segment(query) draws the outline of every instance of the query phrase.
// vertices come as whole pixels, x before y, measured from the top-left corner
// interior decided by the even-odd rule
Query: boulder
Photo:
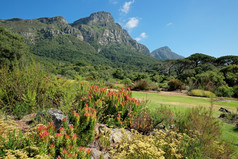
[[[59,110],[54,108],[51,108],[46,111],[44,111],[37,113],[36,118],[38,120],[42,118],[47,118],[47,117],[51,119],[54,123],[55,129],[58,130],[59,130],[59,129],[62,125],[62,121],[65,117],[66,118],[68,122],[68,120],[67,116],[64,115],[62,111]]]
[[[91,156],[92,154],[91,159],[100,159],[100,155],[102,154],[103,155],[103,159],[110,159],[110,157],[109,153],[105,153],[101,151],[99,151],[99,150],[95,148],[91,148]]]
[[[227,109],[222,107],[218,110],[225,113],[232,113]]]
[[[112,129],[111,132],[109,139],[111,143],[121,143],[122,139],[124,135],[124,133],[129,140],[131,139],[131,132],[127,130],[123,129],[115,128],[116,129]]]

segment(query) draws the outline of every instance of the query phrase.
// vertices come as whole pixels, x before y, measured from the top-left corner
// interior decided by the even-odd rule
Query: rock
[[[109,153],[105,153],[101,151],[97,150],[99,149],[91,148],[91,152],[92,156],[91,159],[100,159],[100,155],[103,154],[103,159],[110,159],[110,157]]]
[[[111,143],[121,143],[123,137],[123,133],[125,133],[127,138],[130,140],[131,138],[131,133],[130,131],[123,129],[125,130],[116,128],[114,129],[112,129],[111,132],[109,139]]]
[[[220,115],[218,118],[225,118],[226,116],[227,115],[223,113],[221,114]]]
[[[221,107],[219,110],[219,111],[227,113],[231,113],[228,109]]]
[[[67,116],[64,115],[62,111],[59,110],[54,108],[51,108],[46,111],[41,112],[37,113],[36,118],[37,119],[41,118],[41,117],[45,118],[47,117],[51,118],[54,123],[54,125],[57,131],[58,129],[59,131],[60,126],[61,128],[63,118],[66,118],[67,120],[68,122],[68,120]]]

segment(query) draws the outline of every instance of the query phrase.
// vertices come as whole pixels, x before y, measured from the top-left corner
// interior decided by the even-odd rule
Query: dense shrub
[[[236,86],[233,86],[234,95],[233,96],[237,98],[238,98],[238,85],[234,85]]]
[[[170,91],[180,90],[181,91],[184,85],[180,80],[176,79],[173,79],[169,81],[168,84],[169,88],[167,89]]]
[[[213,93],[209,91],[206,91],[198,89],[193,89],[195,90],[190,90],[192,91],[188,92],[188,95],[201,97],[205,97],[212,98],[210,97],[215,97],[217,96]]]
[[[136,91],[141,90],[149,90],[150,88],[150,86],[148,82],[144,80],[139,80],[138,82],[137,80],[132,88],[134,90],[138,90]]]
[[[175,113],[171,111],[170,106],[169,107],[162,105],[158,107],[154,110],[151,110],[150,114],[151,114],[153,121],[153,125],[154,125],[153,127],[158,129],[163,128],[172,128],[170,127],[174,125],[174,122],[176,118]]]
[[[131,119],[130,124],[130,128],[134,129],[143,134],[146,134],[152,131],[153,129],[153,123],[152,118],[150,114],[146,112],[143,112],[137,115],[133,118]]]
[[[164,131],[155,131],[155,135],[146,136],[141,134],[136,131],[133,131],[132,136],[133,136],[131,140],[127,139],[126,135],[124,135],[124,139],[123,139],[121,144],[118,145],[116,149],[112,149],[111,151],[112,155],[116,158],[126,158],[130,159],[137,158],[154,158],[158,159],[171,158],[183,158],[190,157],[185,153],[187,152],[191,152],[191,156],[195,157],[199,157],[199,153],[196,152],[194,146],[196,142],[196,135],[192,138],[185,134],[167,130],[168,131],[162,132]]]
[[[189,109],[184,113],[178,113],[177,116],[176,125],[179,130],[179,132],[186,133],[190,136],[193,135],[193,131],[198,131],[199,135],[198,137],[199,143],[199,147],[202,158],[206,157],[215,158],[228,158],[231,154],[231,147],[225,143],[222,142],[221,137],[221,125],[220,121],[212,116],[212,106],[208,111],[207,109],[203,107],[198,107],[200,108],[195,108]]]
[[[96,112],[90,108],[86,107],[80,114],[74,111],[71,119],[74,125],[68,125],[67,118],[63,119],[63,126],[57,132],[52,121],[47,126],[43,125],[38,125],[32,132],[22,135],[21,133],[17,134],[14,131],[8,135],[8,139],[4,139],[1,135],[2,143],[0,149],[0,156],[15,156],[16,158],[21,156],[30,157],[34,157],[36,158],[41,156],[45,156],[44,158],[54,159],[59,157],[68,158],[78,158],[87,159],[91,158],[91,150],[81,146],[88,145],[92,140],[94,136],[94,127],[96,123],[96,115],[95,117]],[[1,124],[0,128],[3,128]]]
[[[217,96],[228,97],[232,97],[234,93],[233,88],[228,86],[229,85],[223,85],[225,86],[221,86],[217,88],[215,92]]]
[[[136,91],[143,90],[158,90],[158,87],[156,83],[148,80],[138,80],[138,82],[137,80],[133,86],[132,85],[132,90],[138,90]]]

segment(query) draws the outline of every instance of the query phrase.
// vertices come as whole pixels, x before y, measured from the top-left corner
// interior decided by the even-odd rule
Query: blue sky
[[[90,15],[91,13],[99,11],[106,11],[111,13],[117,23],[121,24],[129,33],[132,37],[148,47],[150,51],[163,46],[168,46],[175,52],[186,57],[194,53],[204,53],[213,56],[218,57],[226,55],[238,55],[238,0],[42,0],[38,1],[28,0],[1,0],[0,19],[20,18],[29,19],[43,17],[63,16],[70,23],[79,19]]]

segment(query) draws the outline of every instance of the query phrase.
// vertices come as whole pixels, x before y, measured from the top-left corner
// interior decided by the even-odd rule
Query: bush
[[[148,82],[144,80],[139,80],[138,82],[137,80],[132,88],[134,90],[138,90],[136,91],[143,90],[149,90],[150,88],[150,86]]]
[[[170,158],[183,158],[190,157],[185,153],[188,152],[192,152],[189,154],[193,157],[198,157],[200,153],[196,153],[195,148],[192,144],[196,145],[195,144],[196,140],[196,137],[192,138],[188,136],[185,134],[167,130],[167,131],[164,132],[160,131],[155,131],[155,135],[146,136],[141,134],[136,131],[132,131],[132,136],[133,136],[131,140],[128,140],[125,134],[121,144],[118,145],[116,149],[112,149],[111,152],[112,156],[116,158],[126,158],[130,159],[135,158],[144,158],[148,159],[153,158],[159,159]]]
[[[171,111],[170,107],[169,107],[162,105],[159,107],[158,107],[154,110],[150,112],[150,113],[152,117],[154,126],[153,127],[158,129],[163,128],[171,128],[172,125],[174,125],[174,122],[176,118],[175,113]]]
[[[133,118],[132,119],[130,122],[130,128],[134,129],[143,134],[146,134],[153,130],[153,124],[152,117],[147,112],[143,112],[139,114]]]
[[[158,90],[158,86],[156,85],[157,84],[148,80],[139,80],[135,82],[134,86],[132,86],[132,90],[138,90],[136,91],[143,90],[156,90],[157,91]]]
[[[233,96],[237,98],[238,98],[238,85],[234,85],[236,86],[233,86],[234,95]]]
[[[229,85],[226,85],[218,87],[216,91],[215,92],[217,96],[224,97],[232,97],[234,93],[233,88],[228,86]]]
[[[195,89],[193,90],[189,92],[188,91],[188,95],[202,97],[207,97],[210,98],[215,97],[217,96],[213,93],[209,91],[206,91],[198,89]]]
[[[20,132],[18,136],[15,132],[9,134],[8,140],[4,140],[0,135],[3,144],[2,144],[0,148],[0,155],[3,156],[16,156],[16,157],[20,155],[25,157],[34,157],[36,158],[40,156],[44,156],[50,159],[58,158],[59,156],[65,158],[78,158],[87,159],[91,158],[91,150],[81,146],[87,145],[91,142],[94,135],[94,129],[96,122],[96,113],[93,109],[86,107],[82,112],[78,114],[75,110],[71,118],[74,125],[69,125],[66,118],[63,119],[62,127],[57,131],[54,126],[53,122],[50,122],[47,126],[43,125],[38,125],[33,132],[24,134],[24,137]]]
[[[179,132],[188,134],[190,136],[194,136],[193,132],[198,132],[199,136],[198,135],[200,153],[203,157],[201,158],[207,158],[205,157],[213,158],[217,158],[219,155],[219,158],[228,158],[231,154],[231,149],[230,145],[228,145],[221,140],[221,125],[220,121],[212,116],[212,106],[209,111],[207,109],[203,107],[198,107],[200,108],[195,108],[189,109],[184,113],[179,113],[175,116],[177,116],[176,125],[179,131]]]
[[[176,79],[173,79],[169,81],[168,84],[169,88],[167,89],[170,91],[180,90],[181,91],[184,85],[180,80]]]

